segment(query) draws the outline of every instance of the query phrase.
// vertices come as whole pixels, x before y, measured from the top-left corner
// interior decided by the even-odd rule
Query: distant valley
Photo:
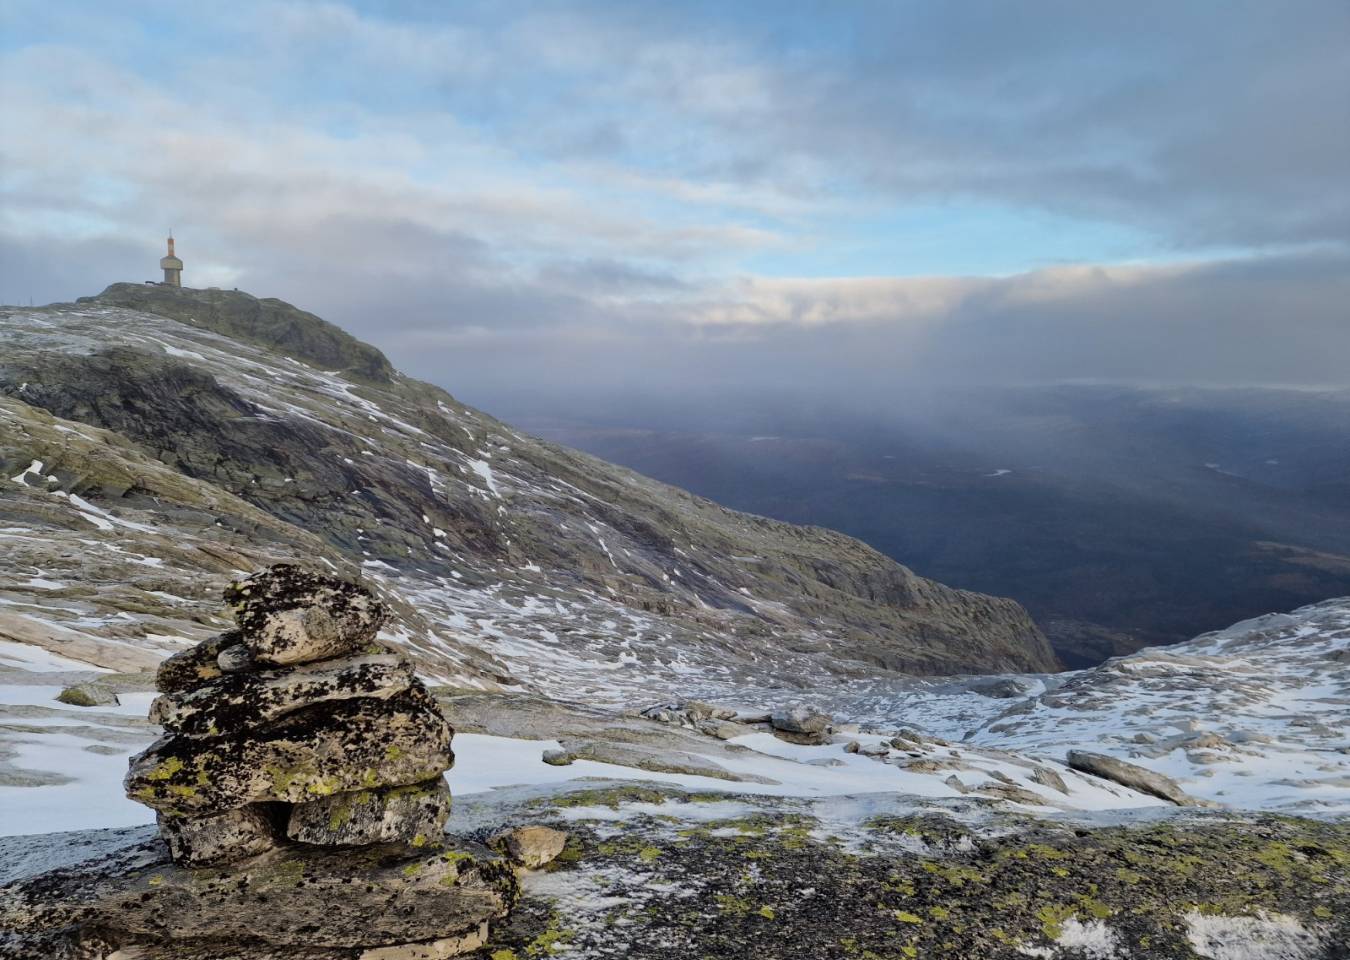
[[[1093,385],[991,390],[914,397],[886,412],[855,413],[785,398],[737,397],[658,407],[632,400],[573,404],[579,415],[543,417],[523,406],[506,414],[526,429],[742,510],[796,523],[817,524],[846,532],[942,583],[1016,599],[1029,609],[1067,666],[1081,667],[1149,645],[1173,643],[1244,618],[1350,593],[1350,393],[1338,392],[1132,388]]]

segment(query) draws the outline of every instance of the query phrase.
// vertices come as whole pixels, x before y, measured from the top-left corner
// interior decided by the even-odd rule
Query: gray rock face
[[[371,642],[388,617],[388,611],[367,589],[348,581],[313,573],[291,564],[278,564],[226,587],[225,600],[232,606],[246,646],[260,665],[288,665],[349,655]]]
[[[444,842],[444,826],[451,807],[450,790],[444,778],[439,776],[427,782],[405,786],[343,793],[292,806],[286,829],[287,836],[303,843],[334,846],[402,842],[416,848],[441,846]]]
[[[25,880],[0,890],[0,929],[36,937],[79,924],[104,931],[108,938],[119,943],[212,942],[245,946],[259,942],[299,947],[371,947],[423,942],[476,932],[485,921],[504,915],[517,898],[518,888],[513,868],[485,848],[463,844],[452,850],[409,854],[406,847],[376,846],[352,849],[293,846],[270,851],[227,870],[188,869],[170,864],[158,842],[149,842],[108,857]]]
[[[419,684],[388,700],[357,699],[305,708],[245,737],[163,738],[132,759],[125,784],[128,796],[160,811],[196,815],[266,801],[301,802],[342,792],[380,786],[419,783],[435,777],[453,765],[452,730],[429,695]]]
[[[266,811],[256,806],[248,806],[205,817],[185,817],[160,814],[158,818],[160,832],[167,844],[174,862],[186,866],[198,866],[236,861],[265,852],[277,846],[276,833],[271,820]]]
[[[170,656],[160,663],[156,672],[156,688],[163,693],[173,693],[189,691],[222,675],[217,661],[222,651],[241,645],[241,635],[236,631],[228,631],[202,641],[193,647]]]
[[[151,705],[149,717],[171,733],[195,736],[213,736],[253,729],[309,705],[358,698],[387,699],[407,689],[414,682],[411,665],[395,656],[385,655],[345,659],[305,665],[292,669],[234,673],[209,682],[188,692],[162,695]]]
[[[1134,764],[1108,756],[1086,751],[1070,750],[1067,756],[1067,763],[1073,769],[1100,777],[1160,798],[1181,806],[1206,806],[1206,802],[1189,795],[1171,778]]]

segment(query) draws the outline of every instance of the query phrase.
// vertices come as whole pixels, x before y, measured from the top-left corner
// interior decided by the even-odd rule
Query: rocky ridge
[[[232,575],[295,555],[313,556],[345,576],[361,571],[392,610],[392,633],[427,676],[460,685],[595,693],[659,689],[692,673],[730,689],[746,677],[775,673],[794,683],[888,672],[1049,669],[1054,657],[1024,610],[1010,601],[954,590],[924,579],[845,536],[738,514],[600,461],[524,436],[432,387],[394,373],[376,352],[293,307],[226,291],[170,290],[121,284],[81,303],[2,313],[0,327],[7,348],[0,360],[0,507],[6,547],[20,576],[3,590],[0,636],[83,652],[85,660],[127,670],[146,666],[175,649],[171,636],[201,640],[224,628],[209,599]]]

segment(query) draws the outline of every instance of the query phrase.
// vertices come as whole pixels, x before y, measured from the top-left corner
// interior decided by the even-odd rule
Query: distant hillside
[[[1174,390],[1084,386],[1012,389],[918,399],[890,414],[857,415],[791,401],[711,398],[706,408],[610,402],[603,411],[566,420],[515,413],[528,429],[735,507],[798,523],[816,523],[843,531],[945,583],[1015,598],[1031,611],[1067,665],[1084,666],[1149,645],[1172,643],[1270,610],[1291,608],[1350,593],[1350,393],[1264,390]]]
[[[378,351],[293,306],[240,293],[118,284],[78,303],[0,313],[0,523],[8,532],[8,563],[18,575],[0,612],[0,634],[94,651],[93,661],[128,667],[218,627],[217,590],[234,571],[297,555],[340,569],[359,569],[387,593],[399,613],[398,632],[433,679],[490,688],[524,685],[579,696],[727,687],[749,678],[759,685],[810,686],[817,678],[878,674],[1050,670],[1057,665],[1045,639],[1018,603],[928,581],[848,536],[739,513],[583,454],[526,436],[429,386],[397,374]]]

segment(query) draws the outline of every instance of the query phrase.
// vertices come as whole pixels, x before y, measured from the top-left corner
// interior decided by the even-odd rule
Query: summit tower
[[[167,241],[167,255],[160,259],[159,264],[164,274],[163,284],[168,286],[181,287],[181,275],[184,263],[175,255],[174,239],[170,231]]]

